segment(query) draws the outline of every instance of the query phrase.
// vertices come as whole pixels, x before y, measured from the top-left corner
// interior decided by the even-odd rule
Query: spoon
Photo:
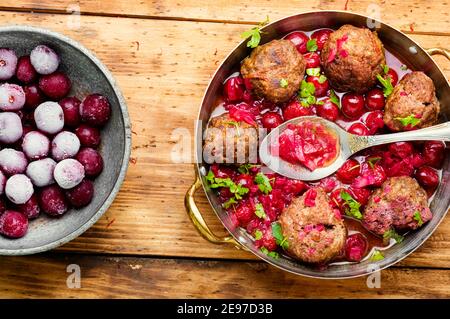
[[[281,175],[294,179],[305,181],[314,181],[329,176],[339,169],[348,158],[359,151],[373,146],[403,141],[436,140],[450,142],[450,122],[448,122],[422,129],[405,132],[389,134],[368,136],[362,136],[351,134],[346,131],[333,122],[324,119],[316,116],[304,116],[289,120],[271,131],[264,139],[260,145],[259,154],[261,160],[267,167]],[[288,162],[277,156],[272,155],[270,151],[270,147],[273,143],[278,141],[279,136],[283,133],[289,124],[298,124],[305,121],[312,121],[321,124],[331,132],[335,134],[338,140],[338,153],[336,159],[326,166],[318,168],[312,171],[300,164],[293,164]]]

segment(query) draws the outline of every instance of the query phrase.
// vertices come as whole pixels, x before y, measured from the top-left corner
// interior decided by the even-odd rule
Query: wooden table
[[[447,1],[377,1],[371,0],[343,1],[195,0],[178,1],[170,0],[78,0],[2,0],[0,4],[0,24],[25,24],[49,28],[74,38],[97,54],[114,74],[126,98],[133,125],[132,159],[124,185],[113,205],[99,222],[79,238],[54,251],[39,255],[15,258],[0,258],[0,297],[33,297],[37,298],[72,297],[81,298],[188,297],[307,298],[367,298],[392,297],[437,298],[450,297],[450,215],[446,218],[432,237],[417,251],[400,263],[381,273],[381,289],[368,289],[365,277],[349,280],[314,280],[286,273],[259,261],[251,254],[229,247],[210,244],[199,236],[185,213],[183,197],[194,176],[193,164],[172,164],[171,151],[176,140],[171,135],[174,128],[185,127],[192,133],[197,112],[204,89],[219,63],[240,40],[240,33],[268,15],[272,21],[281,17],[308,10],[335,9],[366,13],[369,4],[376,3],[380,6],[382,20],[402,30],[424,47],[440,46],[450,48],[449,5]],[[198,202],[214,232],[223,233],[223,229],[202,194],[198,195]],[[81,268],[81,289],[68,289],[66,266],[77,263]],[[449,78],[450,63],[439,55],[436,60]],[[74,28],[74,22],[79,21],[80,29]],[[79,8],[81,15],[73,14]]]

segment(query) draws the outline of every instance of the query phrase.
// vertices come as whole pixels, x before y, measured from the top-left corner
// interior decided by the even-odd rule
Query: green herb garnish
[[[341,105],[339,97],[337,96],[334,90],[330,90],[330,97],[329,97],[331,101],[332,102],[338,106],[340,109],[341,107]]]
[[[360,203],[353,198],[348,192],[342,190],[340,194],[341,198],[344,200],[347,205],[345,212],[347,216],[353,217],[359,220],[363,219],[362,218],[362,215],[360,211],[360,207],[361,207]]]
[[[381,251],[377,250],[374,250],[374,251],[371,257],[370,258],[371,261],[379,261],[384,259],[385,258]]]
[[[306,74],[310,76],[319,76],[320,74],[320,67],[316,67],[318,68],[310,68],[306,69]]]
[[[261,173],[256,174],[255,179],[254,179],[256,184],[258,185],[259,190],[265,194],[267,194],[271,192],[272,190],[272,186],[271,186],[269,178],[267,176],[260,172]]]
[[[390,67],[384,64],[381,64],[381,66],[385,75],[386,74],[388,73],[390,68],[388,68]]]
[[[388,97],[393,91],[393,87],[390,76],[387,76],[387,78],[383,78],[379,73],[377,76],[377,78],[383,87],[383,92],[385,97]]]
[[[403,241],[404,237],[398,234],[394,229],[391,229],[387,231],[383,234],[383,239],[388,242],[391,238],[395,240],[397,243],[401,243]]]
[[[264,219],[266,218],[266,214],[264,210],[263,205],[261,203],[257,203],[255,206],[255,215],[259,218]]]
[[[245,164],[243,164],[239,166],[238,171],[243,174],[249,174],[249,170],[252,168],[261,166],[257,164],[253,164],[247,163]]]
[[[409,116],[403,118],[399,117],[395,117],[394,119],[400,121],[403,126],[405,127],[409,125],[412,127],[413,127],[419,124],[421,120],[417,118],[413,115],[409,115]]]
[[[265,247],[263,247],[259,250],[265,254],[270,257],[275,258],[273,259],[277,259],[279,258],[279,254],[277,252],[273,251],[269,252],[269,250]]]
[[[316,97],[314,96],[315,90],[314,84],[312,83],[306,82],[304,79],[301,83],[301,85],[299,93],[298,92],[300,102],[303,107],[308,107],[316,103]]]
[[[285,88],[288,86],[288,81],[286,79],[282,78],[279,82],[280,87]]]
[[[322,73],[319,77],[318,81],[321,85],[322,84],[327,80],[327,77],[324,75]]]
[[[262,22],[257,26],[252,28],[252,29],[245,31],[241,34],[241,37],[246,39],[249,38],[251,39],[247,42],[247,47],[254,48],[255,48],[259,45],[261,38],[261,28],[267,24],[269,23],[269,17],[267,16],[266,20]]]
[[[238,203],[235,198],[236,197],[231,197],[231,198],[224,203],[223,202],[223,206],[226,210],[227,209],[233,205]]]
[[[273,223],[272,226],[272,234],[276,241],[277,245],[278,245],[284,249],[288,249],[289,247],[289,243],[286,237],[283,236],[281,225],[278,223]]]
[[[262,231],[258,230],[257,229],[254,233],[254,236],[255,240],[260,240],[263,236],[263,235]]]
[[[419,211],[415,211],[413,216],[414,220],[416,220],[419,227],[421,227],[423,225],[423,221],[421,217],[421,215]]]
[[[307,43],[306,47],[309,52],[314,52],[318,50],[317,41],[316,39],[311,39],[307,41]]]
[[[380,158],[382,157],[371,157],[367,159],[367,161],[369,165],[373,170],[375,165],[375,164],[382,159]]]
[[[213,172],[211,171],[210,170],[206,176],[206,180],[210,183],[210,187],[213,188],[218,188],[222,187],[229,188],[230,192],[233,194],[235,199],[238,200],[242,199],[243,196],[249,192],[249,189],[239,184],[234,183],[230,178],[216,178]],[[223,204],[225,205],[226,203],[229,207],[230,206],[235,203],[231,202],[230,200]]]

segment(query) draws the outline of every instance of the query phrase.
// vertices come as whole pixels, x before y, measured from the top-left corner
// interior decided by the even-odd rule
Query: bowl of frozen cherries
[[[126,109],[123,99],[107,69],[86,49],[74,41],[53,32],[27,27],[7,27],[0,30],[0,255],[19,255],[39,252],[54,248],[76,237],[93,224],[107,209],[118,191],[127,167],[129,152],[129,127]]]

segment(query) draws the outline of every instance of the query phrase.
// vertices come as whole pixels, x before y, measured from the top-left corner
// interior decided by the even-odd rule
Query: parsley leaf
[[[383,87],[383,92],[385,97],[387,97],[393,92],[393,88],[390,76],[386,77],[388,78],[384,78],[379,74],[378,73],[377,78]]]
[[[270,257],[275,258],[273,259],[277,259],[279,258],[279,254],[277,252],[273,251],[269,251],[266,247],[263,247],[259,250],[265,254]]]
[[[255,177],[255,182],[258,186],[259,190],[265,194],[267,194],[272,191],[272,186],[271,186],[269,178],[267,176],[260,172]]]
[[[261,166],[260,165],[247,163],[245,164],[243,164],[239,166],[238,171],[243,174],[249,174],[249,170],[252,168]]]
[[[230,208],[233,205],[238,203],[235,198],[236,197],[231,197],[229,200],[224,203],[223,202],[223,207],[226,209]]]
[[[339,97],[337,96],[334,90],[330,90],[330,97],[329,97],[331,101],[332,102],[338,106],[340,109],[341,107],[341,105]]]
[[[371,261],[379,261],[384,259],[384,256],[381,251],[377,250],[374,250],[374,251],[371,257],[370,258]]]
[[[205,178],[210,183],[210,187],[214,189],[215,188],[220,188],[222,187],[229,188],[230,192],[234,195],[234,203],[231,199],[226,202],[223,204],[226,209],[225,204],[229,207],[233,204],[237,203],[236,200],[240,200],[243,196],[249,192],[248,188],[243,186],[240,184],[236,184],[229,178],[217,178],[212,171],[209,171]]]
[[[362,218],[362,215],[360,211],[360,207],[361,207],[360,203],[353,198],[348,192],[342,190],[340,194],[341,198],[344,200],[348,207],[346,208],[345,212],[347,216],[353,217],[359,220],[363,219]]]
[[[402,125],[406,127],[406,126],[411,125],[409,126],[413,127],[419,124],[421,120],[417,118],[413,115],[409,115],[409,116],[403,118],[399,117],[395,117],[394,119],[400,121]]]
[[[384,64],[381,64],[381,66],[385,75],[386,74],[388,73],[390,68],[388,68],[390,67]]]
[[[278,223],[273,223],[272,226],[272,234],[276,241],[276,244],[283,248],[284,249],[288,249],[289,247],[289,243],[286,237],[284,237],[282,232],[281,225]]]
[[[319,77],[318,81],[321,85],[322,84],[327,80],[327,77],[324,75],[322,73]]]
[[[403,240],[405,238],[394,231],[396,230],[390,229],[383,234],[383,238],[385,241],[389,241],[391,238],[395,240],[397,243],[401,243]]]
[[[255,215],[259,218],[265,219],[266,218],[266,214],[264,210],[263,205],[261,203],[257,203],[255,206]]]
[[[320,74],[320,67],[316,67],[318,68],[310,68],[306,69],[306,74],[310,76],[319,76]]]
[[[375,165],[380,159],[381,161],[381,157],[371,157],[367,159],[367,161],[369,165],[373,170]]]
[[[254,48],[255,48],[259,45],[261,38],[261,31],[260,29],[265,25],[269,23],[269,19],[268,15],[266,19],[263,23],[262,21],[258,26],[252,28],[252,29],[245,31],[241,34],[241,37],[246,39],[249,38],[251,39],[247,42],[247,47]]]
[[[307,43],[306,47],[309,52],[313,52],[318,50],[317,41],[316,39],[311,39],[307,41]]]
[[[308,107],[311,105],[315,104],[317,101],[315,95],[314,97],[315,89],[314,84],[312,83],[306,82],[304,79],[301,83],[301,85],[299,93],[299,99],[303,107]]]
[[[421,217],[421,215],[419,211],[415,211],[413,216],[414,220],[416,220],[418,224],[419,228],[420,227],[423,225],[423,221]]]
[[[282,88],[286,88],[288,85],[288,81],[286,79],[282,78],[279,82],[280,87]]]
[[[255,240],[260,240],[263,236],[263,234],[261,230],[257,230],[254,232],[254,236]]]

